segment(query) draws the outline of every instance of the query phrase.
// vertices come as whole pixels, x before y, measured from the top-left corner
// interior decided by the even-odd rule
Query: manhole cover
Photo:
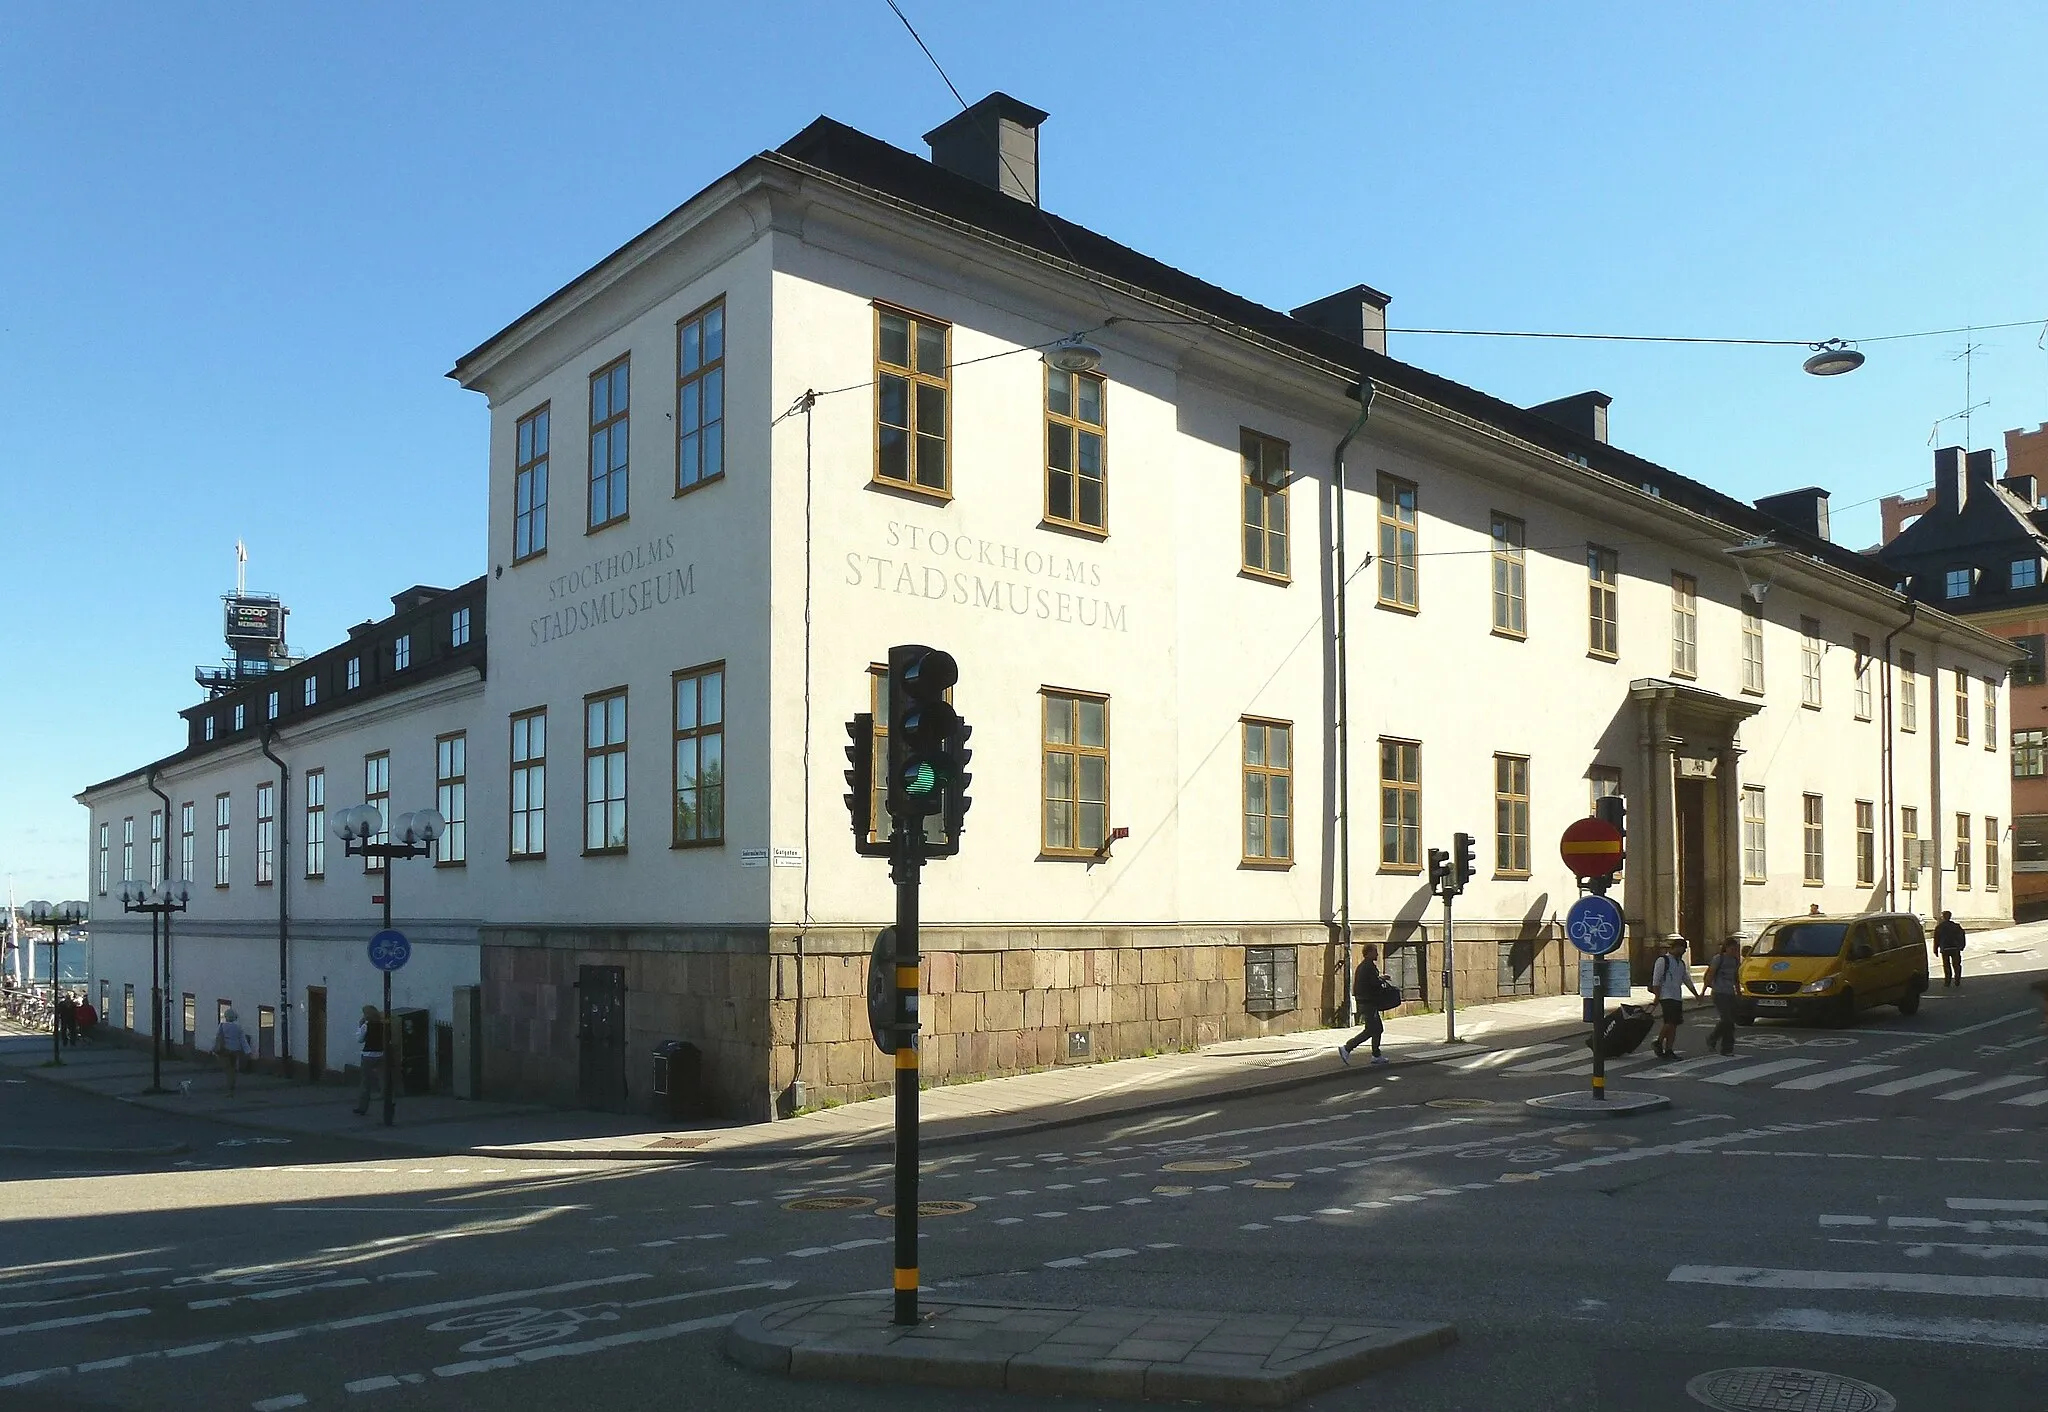
[[[1685,1389],[1695,1401],[1723,1412],[1895,1412],[1898,1403],[1892,1395],[1868,1383],[1835,1374],[1785,1367],[1736,1367],[1699,1374],[1688,1381]]]
[[[792,1200],[784,1203],[782,1209],[797,1212],[830,1212],[862,1209],[874,1204],[874,1198],[855,1195],[819,1195]]]
[[[975,1210],[976,1203],[965,1201],[930,1200],[918,1203],[918,1215],[925,1217],[932,1217],[962,1214]],[[896,1210],[894,1205],[877,1206],[874,1214],[879,1217],[894,1217]]]
[[[712,1140],[708,1137],[665,1137],[656,1140],[649,1144],[649,1148],[662,1149],[694,1149],[702,1146]]]
[[[1554,1140],[1557,1144],[1565,1146],[1601,1149],[1610,1149],[1637,1145],[1642,1139],[1631,1135],[1602,1133],[1568,1133],[1557,1136]]]
[[[1474,1097],[1446,1097],[1426,1101],[1426,1106],[1441,1109],[1478,1109],[1492,1106],[1492,1100]]]
[[[1241,1169],[1251,1165],[1246,1159],[1188,1159],[1165,1164],[1162,1170],[1179,1173],[1210,1173]]]

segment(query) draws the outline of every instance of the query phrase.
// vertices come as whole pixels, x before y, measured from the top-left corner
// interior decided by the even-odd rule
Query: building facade
[[[1101,1058],[1328,1023],[1341,1013],[1346,946],[1378,941],[1414,1004],[1438,1004],[1447,970],[1461,1002],[1573,989],[1577,966],[1557,921],[1576,894],[1554,841],[1604,793],[1626,797],[1631,831],[1623,898],[1636,952],[1680,934],[1700,953],[1779,914],[1908,905],[1988,922],[2010,915],[1995,818],[2005,808],[2004,643],[1896,591],[1882,565],[1829,543],[1821,491],[1746,505],[1610,445],[1599,393],[1519,409],[1386,356],[1384,296],[1362,285],[1285,314],[1257,306],[1046,213],[1036,201],[1039,112],[998,94],[932,134],[932,162],[826,120],[724,177],[459,361],[452,375],[490,403],[489,671],[461,701],[474,749],[465,891],[416,895],[474,930],[490,1091],[627,1109],[647,1103],[647,1053],[663,1039],[695,1042],[724,1111],[748,1117],[879,1091],[893,1076],[865,1032],[866,956],[893,903],[883,863],[854,854],[842,792],[849,717],[886,710],[878,668],[895,642],[945,647],[961,664],[953,702],[973,727],[973,802],[958,857],[925,868],[923,1066],[935,1080]],[[1479,873],[1459,903],[1451,967],[1424,860],[1456,830],[1479,837]],[[1905,867],[1953,819],[1974,877]],[[131,806],[132,779],[87,791],[96,829]],[[412,756],[455,725],[405,725]]]

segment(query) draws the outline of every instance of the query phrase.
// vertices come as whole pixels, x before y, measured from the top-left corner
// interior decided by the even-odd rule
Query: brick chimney
[[[1039,204],[1038,128],[1050,115],[998,91],[989,95],[925,135],[934,164],[1033,205]]]

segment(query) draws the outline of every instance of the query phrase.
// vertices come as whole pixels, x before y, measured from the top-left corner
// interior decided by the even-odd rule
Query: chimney
[[[2040,508],[2038,483],[2034,475],[2028,474],[2021,475],[2009,475],[2000,481],[2000,485],[2017,498],[2024,502],[2030,512]]]
[[[1365,285],[1360,284],[1292,310],[1292,318],[1383,355],[1387,352],[1385,312],[1391,297]]]
[[[1934,488],[1936,509],[1945,516],[1955,516],[1963,510],[1968,498],[1968,487],[1962,447],[1945,447],[1937,449],[1935,456]]]
[[[1588,391],[1532,406],[1526,410],[1578,434],[1604,444],[1608,442],[1608,409],[1613,398],[1599,391]]]
[[[1980,485],[1987,488],[1995,483],[1994,451],[1987,449],[1968,451],[1965,458],[1968,478],[1973,485]]]
[[[1038,128],[1049,114],[997,91],[925,134],[933,164],[1033,205],[1039,204],[1038,159]]]
[[[1758,510],[1822,540],[1830,540],[1829,513],[1829,491],[1818,487],[1808,487],[1761,498],[1754,502]]]

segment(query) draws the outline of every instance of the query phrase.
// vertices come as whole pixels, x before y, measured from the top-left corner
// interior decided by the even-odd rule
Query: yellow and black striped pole
[[[894,819],[897,849],[892,861],[892,878],[896,885],[895,954],[895,1111],[894,1321],[898,1326],[918,1323],[919,1083],[919,885],[924,847],[924,818],[914,815]]]

